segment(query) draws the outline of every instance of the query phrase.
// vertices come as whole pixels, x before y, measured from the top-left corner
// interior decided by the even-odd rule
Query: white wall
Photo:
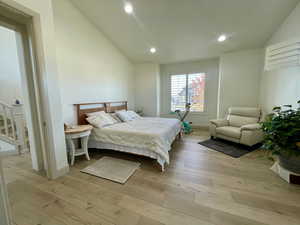
[[[56,35],[57,55],[60,85],[61,89],[63,108],[63,120],[67,123],[76,123],[76,114],[73,104],[77,103],[90,102],[115,101],[128,100],[129,108],[134,108],[134,75],[133,66],[129,60],[92,24],[89,22],[69,0],[53,0],[54,14],[54,18]]]
[[[263,67],[263,49],[256,49],[254,50],[249,50],[223,54],[220,59],[220,72],[218,106],[218,118],[223,118],[226,114],[229,107],[234,106],[242,106],[257,107],[259,103],[259,94],[260,78]]]
[[[290,67],[286,68],[283,68],[262,73],[261,86],[260,102],[265,112],[270,112],[274,106],[286,104],[291,104],[295,107],[297,106],[296,103],[300,98],[300,67]],[[295,38],[300,38],[300,2],[278,30],[273,34],[267,46],[273,44]]]
[[[206,73],[205,101],[205,112],[201,113],[190,113],[187,119],[192,122],[194,126],[204,126],[208,125],[209,120],[216,118],[217,114],[217,103],[219,68],[219,59],[208,59],[199,61],[169,64],[161,65],[160,69],[161,71],[161,116],[166,117],[174,117],[174,115],[170,115],[171,100],[170,89],[170,75],[191,73],[195,73],[202,72]]]
[[[10,105],[15,103],[16,98],[17,99],[21,100],[21,76],[19,66],[19,62],[17,52],[17,45],[16,41],[15,32],[4,27],[0,27],[0,50],[1,48],[0,55],[0,101],[1,101]]]
[[[158,64],[146,63],[148,64],[139,64],[135,65],[135,109],[138,110],[142,109],[145,116],[159,116],[160,112],[160,69]]]

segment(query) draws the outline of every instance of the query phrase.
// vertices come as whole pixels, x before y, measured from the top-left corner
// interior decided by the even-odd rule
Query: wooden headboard
[[[110,113],[120,110],[127,110],[127,101],[122,101],[118,102],[104,102],[88,103],[74,104],[75,108],[76,106],[77,115],[77,119],[78,125],[85,125],[89,123],[86,120],[87,115],[85,114],[89,113],[101,111],[109,112]]]

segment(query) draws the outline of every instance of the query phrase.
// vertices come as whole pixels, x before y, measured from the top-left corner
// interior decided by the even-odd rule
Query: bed
[[[88,144],[89,148],[102,149],[106,149],[124,152],[149,157],[157,160],[163,172],[166,164],[169,164],[169,151],[171,150],[171,146],[175,139],[181,137],[181,123],[178,119],[153,117],[142,117],[142,118],[131,121],[114,124],[106,127],[93,129]],[[88,103],[80,104],[76,104],[78,119],[78,124],[81,125],[87,124],[86,118],[86,114],[91,112],[104,111],[108,113],[113,113],[119,110],[127,110],[127,104],[126,100],[121,102]]]

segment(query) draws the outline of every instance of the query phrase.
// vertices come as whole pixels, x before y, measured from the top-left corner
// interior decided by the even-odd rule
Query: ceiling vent
[[[300,66],[300,40],[290,40],[292,41],[283,42],[267,47],[266,51],[265,64],[265,70],[268,71],[281,68],[284,67],[296,66]]]

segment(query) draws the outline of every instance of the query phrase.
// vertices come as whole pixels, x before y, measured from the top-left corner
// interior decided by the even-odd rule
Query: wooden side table
[[[90,159],[88,151],[88,139],[92,129],[94,128],[90,125],[80,125],[82,126],[77,126],[73,128],[69,128],[66,130],[65,131],[66,140],[70,148],[70,152],[69,152],[71,163],[71,165],[74,165],[75,159],[76,156],[85,155],[88,161]],[[80,139],[81,143],[81,147],[80,149],[76,149],[74,141],[76,139]]]

